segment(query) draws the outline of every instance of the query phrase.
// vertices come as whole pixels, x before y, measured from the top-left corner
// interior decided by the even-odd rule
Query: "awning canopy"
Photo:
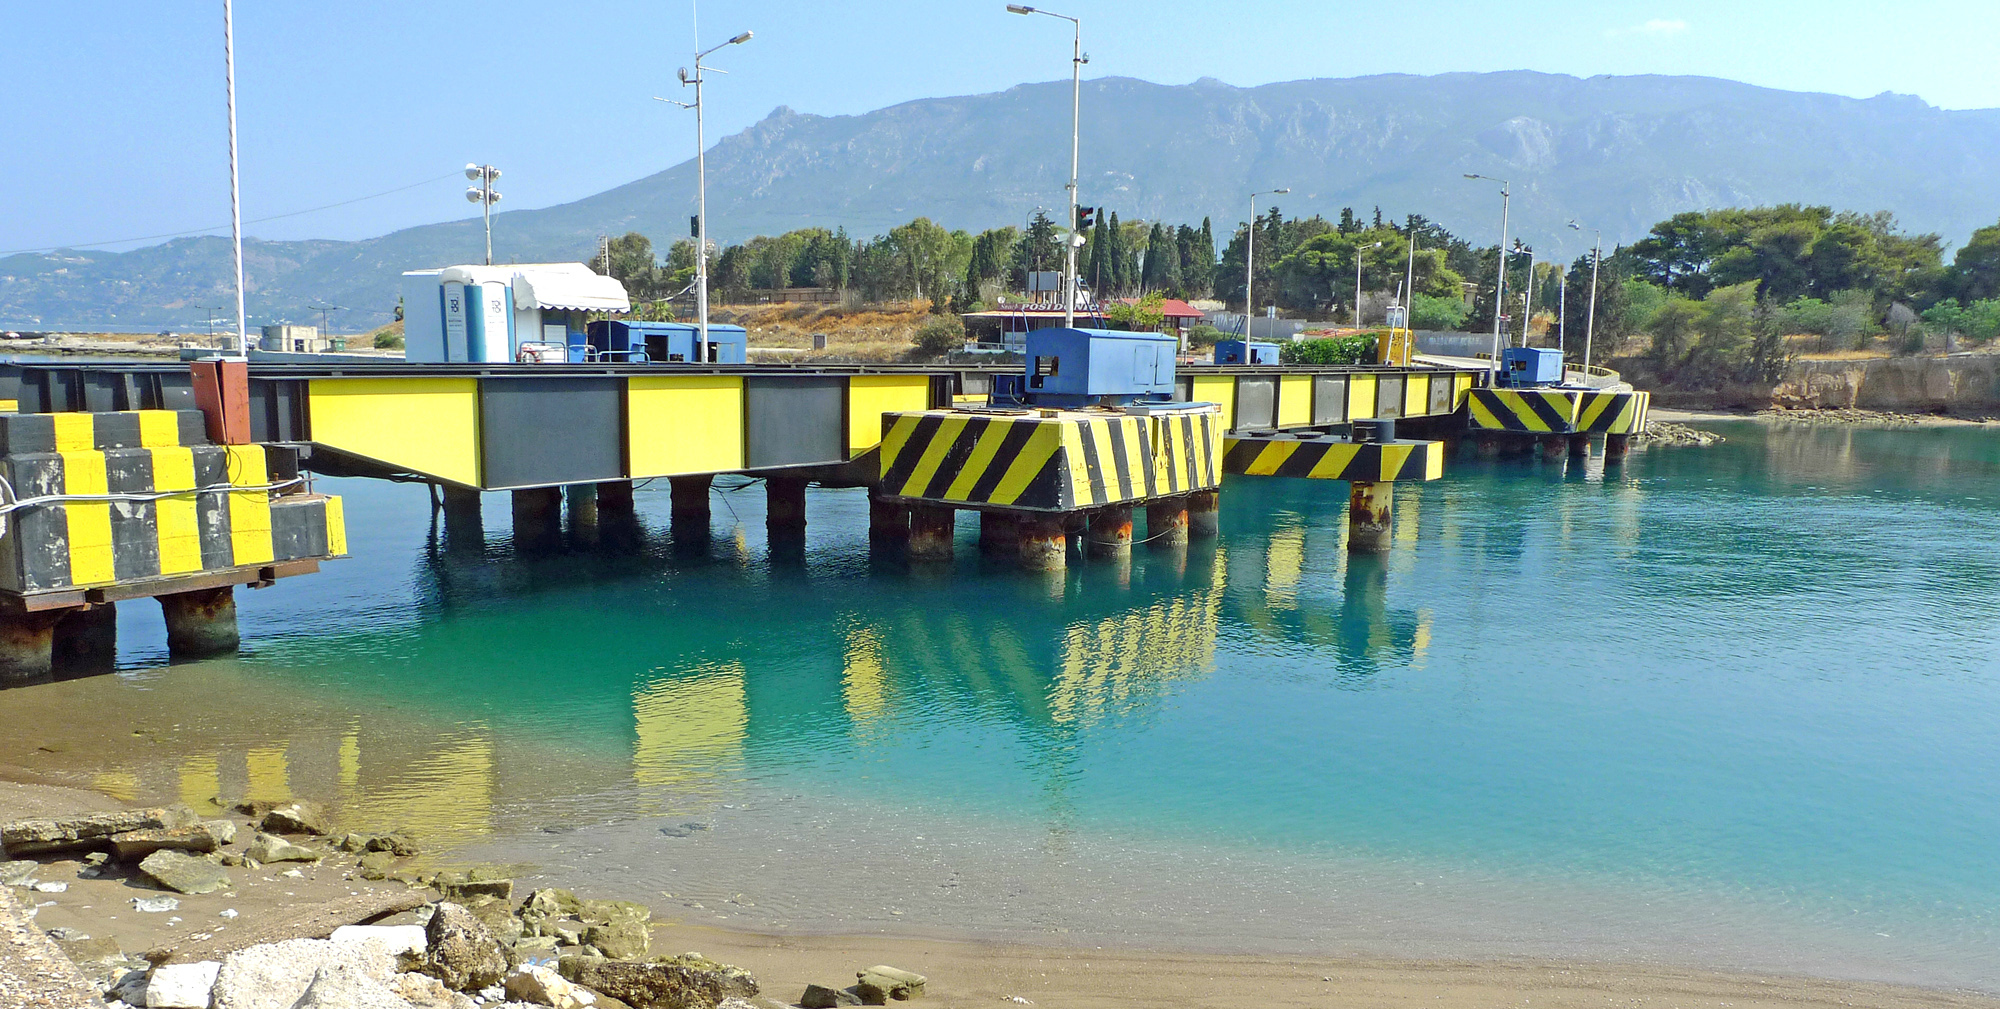
[[[598,274],[582,263],[558,263],[554,264],[511,264],[500,266],[455,266],[442,270],[442,281],[466,283],[506,283],[512,285],[514,307],[623,313],[632,310],[629,297],[621,282],[612,277]]]

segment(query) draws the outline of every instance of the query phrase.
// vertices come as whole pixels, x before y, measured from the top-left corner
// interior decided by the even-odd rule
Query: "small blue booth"
[[[1238,340],[1222,340],[1215,343],[1213,360],[1216,365],[1279,365],[1279,346],[1275,343]]]
[[[1175,357],[1179,340],[1168,334],[1090,329],[1049,328],[1026,333],[1024,374],[1015,380],[1022,383],[1021,396],[1026,402],[1049,407],[1078,407],[1095,404],[1124,405],[1136,402],[1166,402],[1175,394]],[[1000,383],[996,385],[996,399],[1003,393]]]
[[[1508,347],[1502,350],[1499,386],[1518,388],[1561,384],[1565,379],[1562,352],[1553,348]]]
[[[700,332],[699,327],[690,323],[602,320],[589,323],[586,347],[572,346],[572,360],[647,363],[699,363],[742,364],[747,362],[747,331],[741,326],[710,324],[705,355],[697,355],[695,346]]]

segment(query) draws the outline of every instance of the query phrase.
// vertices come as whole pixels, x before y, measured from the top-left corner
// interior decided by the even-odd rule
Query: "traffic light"
[[[1076,211],[1076,221],[1075,230],[1080,232],[1090,230],[1094,222],[1094,218],[1098,208],[1082,206],[1077,206]]]

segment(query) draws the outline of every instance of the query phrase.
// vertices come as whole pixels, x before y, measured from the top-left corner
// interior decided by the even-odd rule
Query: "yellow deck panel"
[[[1309,426],[1312,422],[1313,377],[1309,375],[1282,376],[1280,380],[1277,427]]]
[[[1425,416],[1429,413],[1429,389],[1430,377],[1422,374],[1412,373],[1405,377],[1405,390],[1402,414],[1405,418]]]
[[[744,387],[741,376],[640,376],[629,379],[628,404],[630,439],[628,454],[633,478],[731,471],[745,467]]]
[[[848,388],[848,450],[850,458],[856,457],[879,444],[883,430],[881,417],[885,413],[921,411],[929,407],[930,377],[922,375],[858,375],[850,378]]]
[[[309,381],[310,429],[314,442],[360,457],[470,487],[480,487],[477,386],[474,378],[332,378]]]
[[[1348,382],[1348,420],[1371,419],[1377,416],[1378,381],[1376,375],[1355,373],[1351,375]]]
[[[1222,430],[1233,429],[1235,390],[1235,378],[1231,376],[1197,376],[1192,379],[1191,401],[1216,403],[1221,406]]]

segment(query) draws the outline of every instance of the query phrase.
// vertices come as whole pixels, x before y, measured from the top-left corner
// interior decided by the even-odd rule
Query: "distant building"
[[[1064,326],[1064,313],[1060,304],[1004,304],[994,309],[964,314],[962,318],[967,328],[968,341],[985,349],[1019,352],[1025,350],[1025,335],[1031,331]],[[1104,328],[1105,320],[1100,311],[1093,306],[1089,309],[1079,309],[1075,314],[1075,325],[1084,328]]]
[[[332,341],[320,337],[317,327],[309,325],[276,324],[261,327],[260,350],[299,353],[320,353],[329,349]]]
[[[1182,339],[1182,348],[1186,347],[1186,338],[1190,329],[1207,317],[1205,313],[1182,300],[1169,298],[1163,301],[1161,307],[1166,323],[1172,325],[1177,333]],[[1122,298],[1115,301],[1128,305],[1137,305],[1141,299],[1133,298]]]

